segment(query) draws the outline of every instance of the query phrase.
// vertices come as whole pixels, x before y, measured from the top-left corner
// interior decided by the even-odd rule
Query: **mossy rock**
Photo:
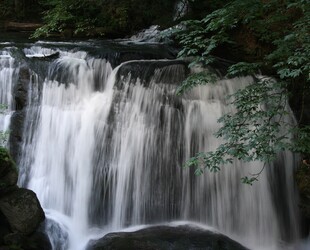
[[[8,173],[9,171],[14,170],[16,171],[16,167],[14,162],[11,157],[7,149],[2,147],[0,147],[0,178]]]
[[[17,188],[16,184],[18,179],[18,173],[15,164],[10,155],[6,149],[2,147],[0,147],[0,196],[11,191],[16,189]]]

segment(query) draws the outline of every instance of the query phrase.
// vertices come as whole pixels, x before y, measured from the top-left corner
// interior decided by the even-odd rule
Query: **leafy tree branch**
[[[246,29],[254,39],[257,48],[261,48],[259,52],[255,51],[255,59],[251,61],[244,61],[231,65],[227,72],[227,77],[255,74],[266,69],[273,69],[275,79],[263,77],[256,77],[256,82],[238,91],[230,97],[231,103],[235,108],[235,112],[226,114],[218,120],[223,125],[214,136],[223,138],[225,142],[214,151],[203,153],[199,153],[188,161],[184,166],[189,167],[196,167],[196,174],[202,174],[205,169],[212,171],[218,171],[223,164],[232,163],[235,158],[244,161],[261,161],[267,163],[273,161],[280,151],[289,150],[306,155],[310,155],[310,126],[306,124],[294,124],[287,122],[289,114],[287,105],[290,95],[289,86],[298,84],[306,91],[310,81],[310,2],[302,0],[270,1],[250,0],[246,1],[234,0],[224,7],[216,10],[201,20],[188,20],[173,31],[182,47],[179,57],[194,57],[191,67],[198,64],[205,67],[217,60],[215,53],[220,46],[235,46],[239,40],[233,35],[241,29]],[[178,90],[179,95],[198,84],[206,84],[213,82],[213,78],[207,72],[200,72],[189,77]],[[260,173],[250,177],[246,176],[242,178],[243,183],[251,184],[256,181]],[[292,136],[296,139],[291,141]]]

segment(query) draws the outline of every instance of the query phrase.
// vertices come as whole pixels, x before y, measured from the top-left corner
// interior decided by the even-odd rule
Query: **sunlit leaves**
[[[227,12],[221,9],[212,13],[205,18],[201,20],[190,20],[182,22],[182,25],[177,26],[173,31],[174,34],[182,47],[182,49],[177,56],[182,57],[187,57],[194,56],[195,58],[193,64],[197,63],[201,64],[205,66],[210,64],[210,63],[214,62],[214,57],[211,56],[211,54],[220,44],[224,43],[228,43],[232,42],[229,36],[225,31],[226,27],[225,25],[229,25],[230,27],[234,27],[236,20],[232,20],[230,15],[225,16],[221,11]]]
[[[203,72],[193,74],[189,76],[177,90],[175,94],[180,95],[192,88],[198,85],[204,85],[210,83],[215,83],[215,82],[217,79],[216,75],[213,73],[207,71],[203,71]]]
[[[229,67],[227,74],[229,77],[233,77],[243,75],[250,75],[257,74],[259,69],[260,65],[259,63],[253,63],[239,62]]]
[[[250,177],[246,176],[241,178],[242,183],[250,185],[253,185],[253,181],[254,182],[259,180],[255,177]]]
[[[294,143],[291,146],[291,150],[292,150],[305,154],[309,154],[310,150],[310,126],[308,125],[298,129],[294,128],[293,131],[295,132],[296,136]]]

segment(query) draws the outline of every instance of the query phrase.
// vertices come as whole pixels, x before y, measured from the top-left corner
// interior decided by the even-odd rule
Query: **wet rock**
[[[33,233],[38,227],[45,217],[43,210],[34,192],[23,188],[20,188],[6,195],[0,199],[0,210],[4,215],[10,225],[12,231],[20,233],[24,235],[29,235]]]
[[[45,234],[41,232],[35,232],[35,233],[28,237],[25,236],[19,233],[13,233],[7,234],[4,238],[4,244],[8,246],[18,246],[20,250],[21,249],[30,250],[50,250],[53,248],[52,247],[46,234]]]
[[[125,232],[111,233],[98,240],[90,241],[87,247],[87,250],[165,250],[169,249],[172,250],[199,250],[203,249],[214,250],[244,250],[248,249],[224,235],[202,229],[185,226],[172,227],[166,226],[156,226],[133,232]]]

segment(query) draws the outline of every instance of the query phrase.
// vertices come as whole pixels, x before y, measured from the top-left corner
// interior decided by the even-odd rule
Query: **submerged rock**
[[[87,250],[169,250],[200,250],[204,249],[213,250],[244,250],[248,249],[224,235],[210,231],[188,226],[168,227],[170,226],[155,226],[134,232],[121,232],[111,233],[98,240],[91,240],[87,247]]]

